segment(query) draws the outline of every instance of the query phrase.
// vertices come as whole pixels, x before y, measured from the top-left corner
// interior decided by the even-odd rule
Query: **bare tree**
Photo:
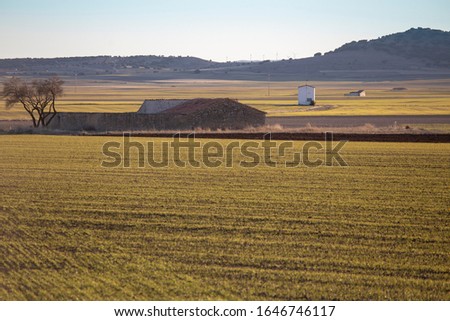
[[[6,108],[9,109],[13,107],[16,103],[21,103],[32,119],[34,127],[45,126],[49,124],[56,114],[55,102],[57,97],[61,96],[63,92],[62,86],[64,82],[59,77],[53,77],[43,80],[33,80],[30,84],[17,77],[13,77],[4,83],[2,94],[6,101]]]

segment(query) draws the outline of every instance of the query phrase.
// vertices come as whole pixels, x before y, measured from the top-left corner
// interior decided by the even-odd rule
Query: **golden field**
[[[399,82],[392,81],[380,82],[311,82],[316,88],[317,106],[332,106],[328,110],[306,111],[307,107],[297,107],[297,87],[304,83],[294,82],[272,82],[238,81],[192,80],[156,81],[145,83],[122,82],[116,81],[66,80],[65,89],[65,94],[57,104],[58,111],[109,112],[132,112],[137,110],[144,99],[196,98],[201,97],[227,97],[237,99],[241,102],[267,112],[269,116],[337,115],[450,115],[450,80],[405,81]],[[27,115],[19,105],[10,110],[5,110],[3,101],[0,101],[0,119],[27,119]],[[343,97],[346,92],[365,88],[368,97]],[[407,91],[391,91],[396,87],[406,87]]]

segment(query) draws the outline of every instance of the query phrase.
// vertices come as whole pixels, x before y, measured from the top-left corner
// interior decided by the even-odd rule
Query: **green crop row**
[[[105,137],[11,136],[2,135],[0,139],[0,226],[0,300],[331,300],[448,300],[450,287],[449,251],[450,235],[450,144],[394,143],[348,143],[341,152],[349,167],[273,167],[263,165],[252,168],[238,167],[242,155],[234,159],[233,167],[199,168],[169,166],[165,168],[137,167],[136,149],[131,154],[131,167],[103,168],[101,147],[106,141],[122,139]],[[156,147],[168,138],[140,138],[135,140],[144,143],[152,140]],[[294,142],[299,150],[305,142]],[[223,146],[230,141],[218,140]],[[273,156],[277,163],[281,156]]]

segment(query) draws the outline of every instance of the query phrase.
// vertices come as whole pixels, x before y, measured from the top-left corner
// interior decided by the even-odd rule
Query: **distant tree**
[[[64,82],[59,77],[52,77],[48,79],[40,80],[34,80],[29,83],[17,77],[13,77],[5,82],[3,85],[3,90],[2,94],[6,101],[6,108],[8,109],[12,108],[15,104],[20,103],[31,117],[33,122],[34,127],[46,127],[51,121],[57,113],[55,106],[56,98],[62,95],[63,91],[62,86]]]

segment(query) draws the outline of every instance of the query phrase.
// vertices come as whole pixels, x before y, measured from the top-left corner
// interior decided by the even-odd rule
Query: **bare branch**
[[[18,103],[22,103],[23,107],[32,118],[34,126],[37,127],[41,124],[43,126],[47,126],[56,114],[55,102],[57,97],[61,96],[63,92],[63,82],[59,77],[54,77],[44,80],[33,80],[30,85],[19,78],[13,77],[4,83],[2,94],[6,102],[6,108],[9,109]]]

